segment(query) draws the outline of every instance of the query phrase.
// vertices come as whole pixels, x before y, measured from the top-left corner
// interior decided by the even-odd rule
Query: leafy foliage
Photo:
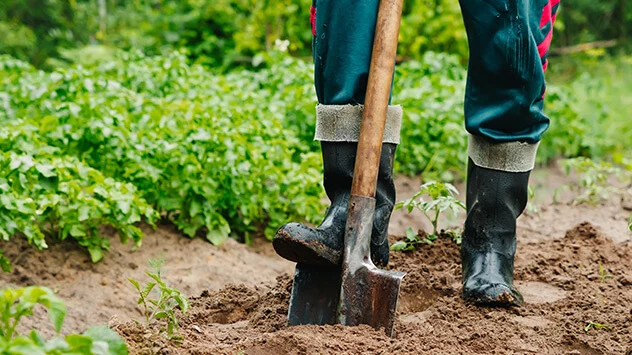
[[[188,0],[107,0],[105,8],[100,9],[97,1],[85,0],[62,1],[58,0],[39,1],[36,7],[28,0],[4,0],[0,6],[0,53],[7,53],[41,67],[47,64],[51,67],[64,60],[64,52],[90,44],[126,49],[140,49],[152,55],[175,49],[185,48],[192,61],[216,66],[250,65],[250,57],[271,50],[276,39],[290,40],[289,51],[298,56],[310,56],[312,37],[309,24],[309,8],[312,2],[308,0],[220,0],[210,1]],[[399,50],[402,57],[419,59],[427,51],[449,52],[463,58],[467,56],[467,41],[458,2],[443,0],[411,0],[404,3]],[[632,4],[623,0],[606,0],[602,1],[578,0],[569,5],[562,3],[557,18],[553,48],[598,40],[618,39],[623,45],[632,31]]]
[[[139,243],[142,233],[132,225],[143,218],[151,223],[158,217],[154,210],[162,212],[186,234],[192,236],[203,230],[209,241],[219,245],[232,232],[245,237],[265,230],[268,237],[282,223],[291,219],[314,220],[321,209],[318,154],[310,153],[283,121],[299,110],[289,99],[303,95],[307,89],[288,80],[279,69],[293,65],[298,73],[308,73],[307,64],[286,57],[268,70],[257,73],[238,72],[223,76],[210,74],[200,66],[188,66],[182,54],[150,58],[137,54],[122,53],[116,61],[100,64],[90,69],[79,67],[46,73],[35,70],[21,62],[5,57],[0,60],[0,105],[6,108],[0,114],[0,146],[5,153],[0,162],[0,189],[5,194],[3,239],[19,232],[40,249],[46,247],[43,232],[53,232],[63,239],[69,235],[88,248],[95,261],[101,259],[100,249],[107,249],[107,241],[97,235],[97,225],[108,224],[118,229],[122,238],[131,237]]]
[[[578,158],[568,159],[563,161],[563,166],[568,176],[574,170],[578,176],[578,183],[570,184],[569,188],[576,193],[573,202],[575,204],[589,203],[590,204],[597,204],[607,199],[613,193],[621,191],[618,187],[614,185],[615,181],[612,179],[618,179],[623,177],[623,170],[607,162],[596,162],[588,158],[580,157]]]
[[[71,237],[78,241],[79,245],[87,248],[94,263],[103,258],[103,251],[109,249],[109,239],[100,236],[99,228],[104,225],[109,225],[117,230],[123,243],[130,238],[139,246],[144,233],[135,224],[145,217],[146,221],[153,223],[157,217],[156,212],[143,200],[138,197],[136,189],[132,184],[119,182],[105,177],[98,171],[87,166],[76,159],[69,157],[58,158],[40,151],[32,155],[27,153],[5,152],[0,155],[0,235],[5,241],[15,234],[21,234],[33,245],[41,249],[46,248],[45,233],[55,235],[61,240]]]
[[[5,355],[128,355],[126,343],[116,333],[106,326],[93,326],[81,335],[73,334],[63,338],[57,337],[47,341],[40,336],[36,331],[32,330],[28,336],[21,336],[17,334],[16,330],[22,318],[33,314],[33,308],[38,304],[44,306],[47,310],[56,332],[60,333],[67,310],[63,302],[49,289],[44,287],[31,286],[26,288],[14,289],[10,288],[0,289],[0,354]]]
[[[22,235],[39,248],[46,248],[45,235],[76,239],[99,261],[109,241],[98,233],[98,225],[109,225],[118,230],[121,237],[139,243],[142,236],[135,224],[143,219],[153,224],[159,213],[190,236],[203,235],[216,245],[232,235],[247,241],[257,233],[271,237],[278,226],[290,220],[317,221],[322,213],[319,145],[313,141],[314,115],[313,66],[276,50],[254,56],[257,71],[240,70],[220,75],[197,65],[189,65],[182,51],[149,58],[138,52],[115,52],[106,57],[94,47],[94,54],[83,56],[84,64],[43,72],[11,57],[0,57],[0,149],[0,179],[1,239]],[[464,69],[455,56],[427,52],[420,61],[409,61],[397,67],[394,102],[406,106],[400,147],[396,159],[396,172],[452,181],[464,175],[467,142],[463,122]],[[605,128],[615,124],[604,105],[590,110],[579,109],[577,104],[591,99],[570,94],[569,88],[548,87],[547,111],[554,120],[540,147],[539,159],[542,163],[554,158],[610,153],[615,157],[630,149],[629,144],[612,138],[618,133]],[[586,87],[588,81],[580,78],[578,88]],[[6,260],[0,255],[0,265],[7,269]]]
[[[391,250],[413,250],[415,245],[422,243],[430,244],[438,238],[438,221],[442,213],[450,210],[456,218],[461,210],[465,210],[465,205],[454,195],[458,195],[458,191],[452,184],[432,181],[421,185],[420,189],[414,196],[407,200],[399,202],[395,205],[395,210],[405,208],[410,214],[415,210],[421,211],[426,218],[433,226],[433,230],[431,234],[420,240],[411,228],[408,228],[406,234],[406,240],[397,242],[391,246]],[[429,200],[423,198],[424,194],[428,196]]]
[[[67,311],[63,302],[48,288],[34,286],[20,289],[15,289],[7,288],[1,290],[0,305],[1,314],[0,321],[0,336],[7,342],[11,340],[16,334],[16,329],[21,319],[26,316],[32,315],[33,307],[37,304],[44,306],[47,310],[56,332],[60,331]]]
[[[398,147],[396,166],[396,171],[411,175],[422,173],[428,178],[436,178],[445,181],[453,181],[455,177],[461,175],[466,161],[466,133],[463,126],[463,104],[465,81],[465,70],[459,63],[456,57],[444,54],[428,52],[424,55],[421,61],[405,63],[397,68],[394,100],[405,107],[401,143]]]
[[[142,289],[139,282],[130,278],[127,279],[136,289],[139,293],[138,303],[143,309],[143,314],[146,320],[148,326],[152,321],[160,319],[166,319],[167,325],[167,338],[177,340],[182,339],[182,335],[178,333],[179,325],[175,313],[176,306],[180,309],[183,314],[186,314],[189,308],[189,304],[186,296],[182,295],[180,291],[174,288],[168,287],[161,277],[161,267],[164,263],[164,260],[151,262],[154,272],[147,271],[146,275],[150,277],[153,281],[148,281]],[[155,290],[157,285],[157,298],[150,298]]]

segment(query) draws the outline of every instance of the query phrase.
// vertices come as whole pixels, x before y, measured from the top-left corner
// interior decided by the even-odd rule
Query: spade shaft
[[[365,98],[365,104],[358,145],[351,194],[360,196],[375,197],[378,171],[387,114],[395,64],[403,0],[381,0],[380,3],[373,46],[372,56]]]
[[[394,70],[403,0],[381,0],[379,8],[370,69],[353,179],[344,241],[345,245],[342,269],[342,283],[338,319],[344,325],[368,324],[377,329],[383,328],[388,336],[392,335],[400,287],[404,273],[377,269],[370,258],[370,242],[376,201],[375,197],[378,172],[387,112]]]

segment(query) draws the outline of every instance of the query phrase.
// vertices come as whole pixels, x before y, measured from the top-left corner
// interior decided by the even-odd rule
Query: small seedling
[[[533,200],[535,196],[535,191],[530,184],[529,186],[528,184],[528,202],[526,207],[527,213],[538,214],[539,214],[539,209],[535,203],[534,204]]]
[[[44,339],[37,331],[31,330],[28,336],[18,334],[17,330],[22,319],[33,314],[34,307],[38,304],[44,306],[48,313],[56,333],[60,333],[67,311],[64,302],[55,295],[53,291],[45,287],[33,286],[19,289],[5,288],[0,289],[0,354],[23,355],[92,355],[96,354],[109,355],[128,355],[127,346],[122,338],[107,326],[94,326],[89,328],[82,334],[72,334],[62,338],[58,336],[48,340]]]
[[[421,185],[420,189],[411,199],[397,203],[395,209],[406,208],[409,214],[416,210],[421,211],[433,227],[432,233],[420,240],[417,234],[409,227],[406,233],[406,240],[397,242],[391,246],[391,250],[398,250],[403,251],[414,250],[416,244],[430,244],[438,238],[438,222],[441,214],[448,210],[452,211],[456,218],[461,210],[465,210],[465,205],[454,195],[458,195],[458,191],[452,184],[432,181]],[[460,235],[458,238],[454,235],[457,231],[446,231],[446,233],[451,235],[453,240],[460,240]],[[423,195],[429,196],[430,200],[424,200]]]
[[[590,320],[584,329],[585,332],[587,332],[591,329],[604,329],[608,330],[611,329],[611,326],[603,324],[597,323],[591,321]]]
[[[614,276],[610,274],[607,274],[607,272],[601,263],[599,263],[599,270],[601,282],[602,283],[604,282],[606,278],[611,278]]]
[[[155,320],[161,319],[165,319],[167,323],[167,328],[166,330],[168,339],[178,341],[184,338],[178,333],[179,327],[175,311],[177,306],[185,315],[189,308],[189,304],[187,298],[178,290],[174,288],[168,287],[161,277],[161,269],[164,264],[164,259],[154,259],[149,262],[153,272],[146,271],[145,274],[154,281],[148,281],[142,289],[139,282],[130,278],[127,279],[135,287],[139,294],[138,303],[142,308],[146,323],[148,325]],[[152,296],[157,296],[157,298],[152,298]]]
[[[631,213],[630,218],[628,223],[628,227],[631,232],[632,230],[632,215]]]
[[[406,231],[406,237],[405,241],[398,241],[391,246],[391,251],[409,251],[414,250],[416,245],[425,244],[432,245],[434,241],[439,237],[435,235],[427,235],[420,239],[419,234],[415,232],[411,227],[408,227]]]
[[[462,230],[457,228],[458,229],[450,229],[445,231],[445,234],[449,236],[452,240],[452,241],[458,245],[461,245],[462,241]]]
[[[595,205],[607,199],[613,193],[619,192],[620,189],[611,185],[609,179],[613,177],[621,178],[622,172],[620,168],[606,162],[596,162],[590,159],[583,157],[563,160],[563,165],[568,176],[573,170],[579,175],[579,181],[573,184],[567,186],[567,188],[576,193],[573,203],[575,205],[586,203]]]

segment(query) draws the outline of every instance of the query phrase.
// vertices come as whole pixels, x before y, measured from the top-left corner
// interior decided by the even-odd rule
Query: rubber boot
[[[283,226],[278,230],[273,240],[273,246],[276,252],[285,259],[306,264],[321,265],[337,265],[341,264],[344,245],[344,234],[347,216],[347,211],[354,169],[357,143],[351,142],[331,142],[321,141],[324,170],[324,188],[331,202],[323,221],[318,227],[314,228],[298,223],[290,223]],[[372,231],[371,252],[372,261],[377,265],[386,266],[389,260],[388,225],[395,201],[395,188],[393,180],[393,164],[397,144],[383,143],[377,186],[376,199],[376,208]]]
[[[516,219],[525,209],[528,197],[528,183],[530,171],[522,172],[507,172],[479,167],[470,159],[468,163],[467,197],[466,196],[467,214],[461,248],[463,280],[463,299],[478,305],[497,306],[518,306],[523,304],[523,297],[513,285],[514,259],[516,248]]]

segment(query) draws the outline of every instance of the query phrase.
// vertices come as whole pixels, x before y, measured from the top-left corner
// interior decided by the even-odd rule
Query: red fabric
[[[560,3],[560,0],[550,0],[547,4],[543,9],[543,11],[540,24],[540,28],[544,28],[549,22],[550,21],[552,21],[552,26],[555,20],[555,17],[552,11],[554,7]]]
[[[312,32],[313,36],[316,36],[316,8],[312,6],[310,9],[310,20]]]
[[[552,39],[552,32],[553,34],[552,28],[548,33],[543,42],[538,45],[538,51],[541,58],[545,55],[548,50],[549,50]]]
[[[548,32],[544,40],[537,46],[540,57],[544,58],[550,47],[552,39],[553,32],[553,28],[556,18],[556,14],[553,13],[553,9],[560,3],[560,0],[549,0],[549,2],[544,6],[540,23],[540,28],[542,29],[550,23],[550,27]],[[545,72],[548,65],[548,60],[545,60],[542,67]]]
[[[540,24],[540,28],[544,28],[551,20],[552,16],[552,7],[551,2],[548,2],[543,9],[543,11]]]
[[[553,29],[557,14],[553,13],[553,9],[560,3],[560,0],[549,0],[549,2],[544,6],[540,23],[540,29],[544,29],[550,22],[550,27],[548,32],[544,40],[537,46],[540,57],[543,58],[546,54],[550,48],[553,33]],[[544,59],[542,66],[544,72],[546,72],[549,63],[548,59]],[[542,95],[542,99],[544,99],[546,92],[546,87]]]

